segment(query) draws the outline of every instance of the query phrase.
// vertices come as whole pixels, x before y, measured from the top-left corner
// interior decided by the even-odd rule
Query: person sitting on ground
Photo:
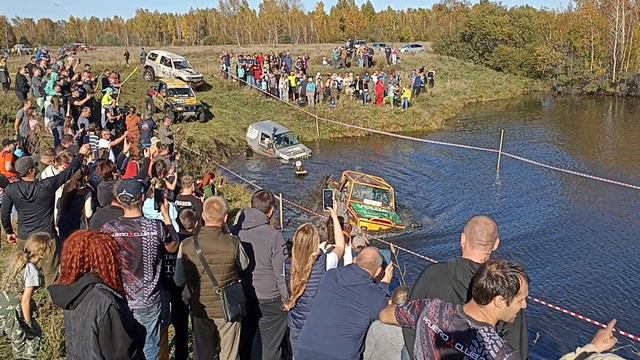
[[[366,247],[351,265],[337,268],[327,272],[321,280],[312,309],[299,336],[297,358],[308,360],[349,360],[361,358],[366,334],[370,324],[378,318],[378,313],[388,304],[388,288],[393,276],[393,264],[387,265],[386,270],[382,268],[383,258],[378,249],[374,247]]]
[[[144,330],[135,320],[126,303],[125,292],[120,274],[122,265],[119,255],[119,246],[111,236],[100,232],[81,230],[72,234],[66,241],[62,254],[60,280],[48,288],[53,303],[64,310],[64,322],[66,353],[68,359],[122,359],[143,360]]]
[[[329,208],[331,221],[332,221],[335,241],[335,246],[332,252],[326,253],[319,249],[320,234],[317,228],[312,224],[307,223],[297,229],[292,239],[293,245],[291,258],[285,262],[285,278],[289,287],[290,296],[284,306],[288,313],[288,321],[290,341],[295,357],[299,335],[311,310],[321,279],[326,272],[337,267],[338,263],[344,252],[345,242],[338,218],[336,208]]]
[[[0,334],[5,334],[10,338],[14,357],[18,359],[36,359],[39,353],[42,336],[42,330],[37,321],[37,311],[36,304],[33,299],[34,292],[45,285],[42,271],[36,264],[41,260],[49,257],[53,250],[52,239],[48,233],[39,232],[31,235],[25,244],[23,250],[15,252],[11,265],[2,280],[2,295],[0,299]]]
[[[578,347],[575,352],[569,353],[563,356],[558,360],[624,360],[624,358],[612,353],[605,353],[608,351],[618,342],[614,334],[614,327],[616,323],[615,319],[607,324],[606,328],[598,330],[598,331],[590,343],[582,347]]]
[[[400,360],[403,347],[404,347],[404,341],[401,328],[391,325],[384,324],[380,320],[376,320],[369,328],[366,338],[363,360]],[[400,286],[394,290],[389,301],[389,305],[404,305],[407,301],[409,288],[405,286]]]
[[[398,325],[415,329],[417,335],[413,348],[413,358],[417,360],[442,359],[461,360],[471,358],[483,358],[487,360],[498,360],[515,359],[517,354],[500,336],[494,328],[499,321],[512,323],[521,311],[526,309],[529,279],[521,266],[510,262],[499,260],[489,260],[482,265],[474,276],[470,300],[464,305],[448,303],[439,299],[431,298],[413,300],[403,305],[390,305],[380,312],[379,318],[385,324]]]

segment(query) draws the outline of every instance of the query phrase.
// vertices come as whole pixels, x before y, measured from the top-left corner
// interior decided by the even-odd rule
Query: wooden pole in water
[[[315,115],[316,134],[316,138],[318,141],[320,136],[319,129],[319,124],[318,115]]]
[[[500,140],[499,149],[498,153],[497,164],[496,173],[499,173],[501,160],[502,151],[503,145],[504,133],[504,129],[501,129]]]
[[[282,231],[284,228],[283,208],[283,200],[282,193],[280,193],[279,196],[279,207],[280,223],[280,227]]]

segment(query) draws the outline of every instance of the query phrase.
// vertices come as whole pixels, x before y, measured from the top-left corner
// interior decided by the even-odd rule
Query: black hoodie
[[[440,263],[432,264],[424,270],[413,286],[409,295],[409,300],[428,298],[437,298],[453,304],[464,304],[471,299],[471,286],[473,277],[481,265],[470,260],[462,258],[458,258],[447,263]],[[528,359],[528,341],[527,324],[524,311],[520,311],[514,323],[509,324],[500,322],[496,327],[497,332],[509,345],[513,350],[517,351],[519,359]],[[407,350],[412,359],[415,339],[415,330],[403,327],[403,334]]]
[[[80,169],[83,159],[83,155],[77,155],[71,162],[69,167],[57,175],[42,180],[28,181],[21,180],[8,185],[3,196],[0,212],[3,227],[8,235],[14,234],[10,215],[14,205],[18,215],[18,238],[24,240],[28,239],[31,234],[38,232],[46,232],[50,234],[55,234],[54,217],[53,218],[55,193],[58,188],[66,183],[77,170]]]
[[[144,330],[134,319],[124,298],[106,285],[102,281],[96,274],[86,273],[72,285],[53,285],[48,288],[53,302],[64,310],[64,319],[67,359],[89,360],[106,359],[118,360],[133,359],[144,359],[143,349],[144,343]]]

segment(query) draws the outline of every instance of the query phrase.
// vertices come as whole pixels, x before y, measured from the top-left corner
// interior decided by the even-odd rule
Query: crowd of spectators
[[[404,110],[409,109],[412,99],[435,86],[435,70],[423,67],[403,77],[400,71],[389,68],[388,71],[372,69],[375,64],[374,49],[366,46],[355,48],[351,44],[334,49],[334,57],[339,56],[338,60],[328,60],[325,56],[322,61],[323,66],[319,72],[311,73],[311,57],[307,54],[296,58],[288,52],[281,52],[277,54],[272,51],[265,54],[261,52],[252,54],[237,53],[233,55],[225,50],[219,59],[220,69],[218,75],[225,79],[230,79],[238,82],[240,86],[244,86],[261,91],[265,96],[287,102],[293,102],[301,106],[315,107],[325,104],[331,108],[335,108],[340,98],[350,98],[358,100],[364,105],[374,104],[380,106],[387,105]],[[397,50],[388,47],[383,50],[387,65],[395,65],[399,61]],[[357,59],[359,69],[354,73],[350,68]]]

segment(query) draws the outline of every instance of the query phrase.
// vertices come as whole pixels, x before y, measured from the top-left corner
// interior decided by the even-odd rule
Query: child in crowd
[[[10,337],[14,357],[18,359],[36,359],[39,354],[42,331],[36,320],[37,310],[33,297],[36,290],[44,286],[44,276],[37,264],[40,260],[47,258],[53,250],[53,241],[48,233],[35,233],[29,237],[22,250],[18,249],[15,254],[10,267],[3,277],[2,292],[0,299],[0,331]]]

